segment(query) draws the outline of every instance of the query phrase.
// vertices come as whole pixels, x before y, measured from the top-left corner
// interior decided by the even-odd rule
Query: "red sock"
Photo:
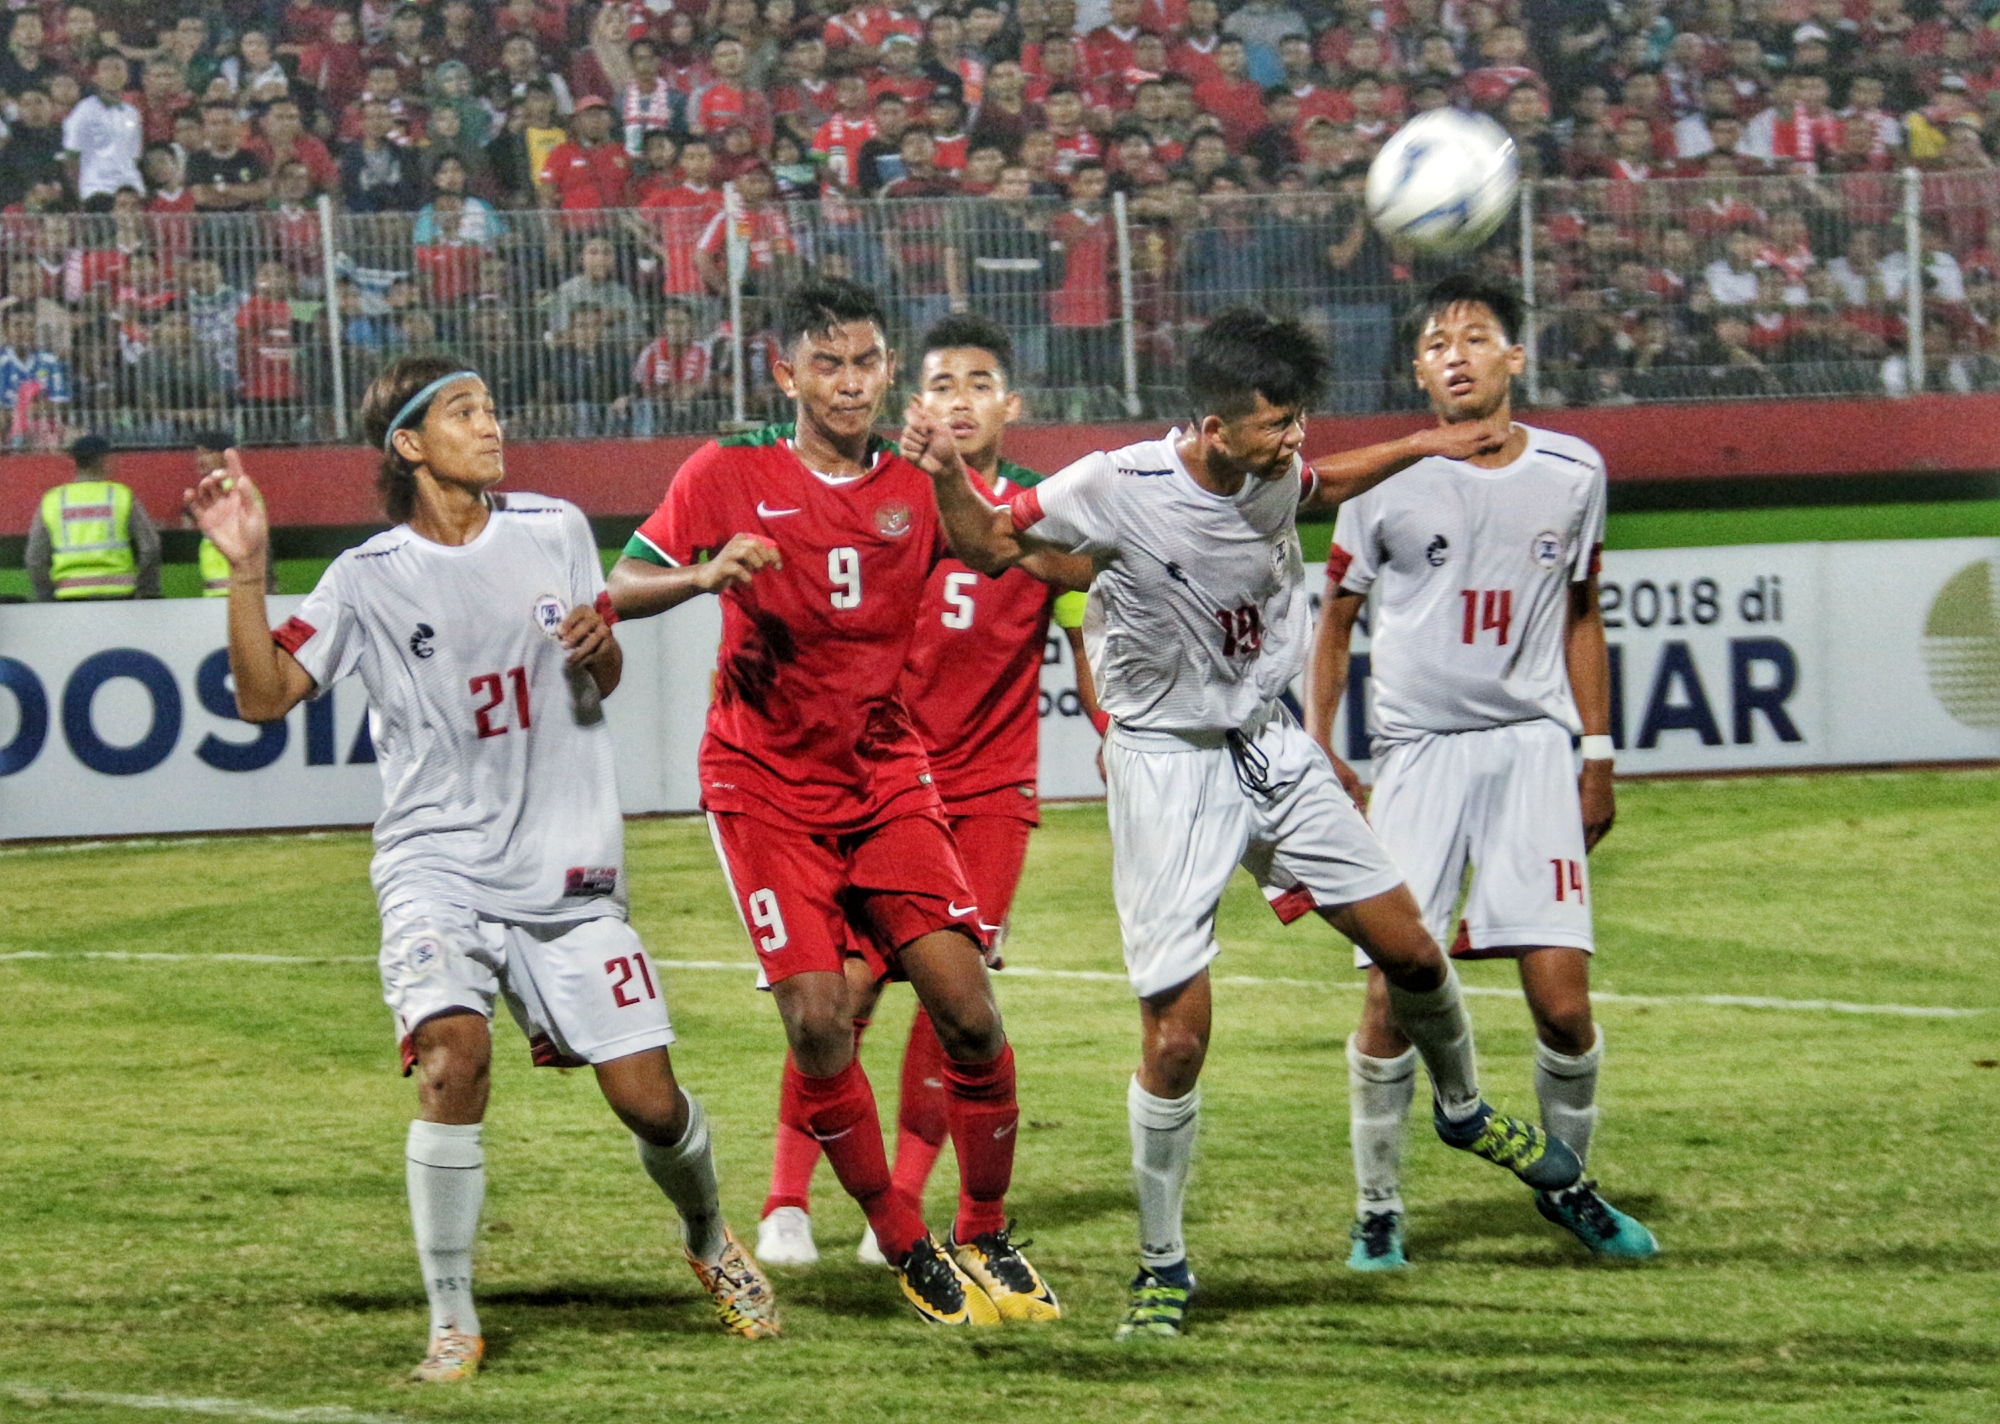
[[[949,1131],[945,1106],[944,1053],[928,1013],[919,1006],[906,1047],[901,1072],[897,1147],[893,1173],[894,1187],[921,1211],[925,1186]]]
[[[821,1156],[821,1147],[811,1132],[806,1111],[801,1102],[799,1084],[805,1080],[788,1052],[783,1073],[770,1190],[760,1215],[767,1216],[777,1208],[789,1206],[809,1211],[811,1179]]]
[[[860,1204],[886,1257],[894,1262],[928,1231],[919,1215],[893,1190],[872,1088],[857,1058],[839,1073],[822,1079],[799,1075],[798,1096],[812,1130],[845,1190]]]
[[[997,1059],[981,1065],[945,1061],[946,1111],[960,1172],[960,1204],[952,1236],[961,1243],[1005,1226],[1005,1195],[1010,1185],[1018,1121],[1014,1058],[1010,1044]]]
[[[817,1139],[813,1136],[798,1097],[798,1082],[802,1077],[788,1051],[781,1081],[781,1092],[770,1189],[760,1216],[766,1216],[780,1207],[791,1206],[810,1211],[810,1182],[823,1153]],[[870,1019],[853,1019],[857,1053]]]

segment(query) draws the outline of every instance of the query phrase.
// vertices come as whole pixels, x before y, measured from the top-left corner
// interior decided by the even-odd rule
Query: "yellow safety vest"
[[[135,597],[137,586],[137,564],[130,536],[131,490],[123,484],[107,481],[75,481],[49,490],[43,497],[40,512],[52,542],[51,579],[56,600]]]
[[[198,566],[203,582],[203,597],[226,597],[229,593],[231,570],[228,561],[210,540],[205,537],[200,542],[198,553]]]

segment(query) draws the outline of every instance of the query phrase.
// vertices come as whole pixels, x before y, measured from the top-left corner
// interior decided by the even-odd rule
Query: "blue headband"
[[[385,453],[393,453],[392,443],[394,434],[405,427],[415,412],[426,405],[442,388],[453,382],[466,378],[483,379],[478,372],[471,370],[459,370],[440,377],[423,387],[406,402],[389,425],[384,437],[382,448]]]

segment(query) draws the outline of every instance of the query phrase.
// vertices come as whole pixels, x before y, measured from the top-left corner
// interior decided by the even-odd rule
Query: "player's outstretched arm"
[[[621,619],[643,618],[663,613],[701,594],[717,594],[749,584],[763,568],[781,568],[784,561],[776,544],[759,536],[738,533],[710,560],[679,566],[662,566],[629,556],[620,557],[608,577],[607,586],[613,606]]]
[[[1365,810],[1367,793],[1355,771],[1332,749],[1333,724],[1348,683],[1352,630],[1366,601],[1365,595],[1338,591],[1325,601],[1307,674],[1306,724],[1308,733],[1328,757],[1341,784],[1358,808]]]
[[[228,605],[229,658],[239,717],[251,723],[278,721],[315,689],[314,680],[291,654],[273,642],[265,601],[269,550],[269,523],[263,499],[247,475],[237,451],[225,451],[226,469],[208,474],[195,489],[184,491],[185,508],[203,533],[229,563],[231,571]]]
[[[991,505],[973,484],[949,426],[922,409],[913,398],[908,408],[900,443],[901,455],[930,474],[946,538],[955,557],[976,571],[993,577],[1020,563],[1031,550],[1015,532],[1010,511]]]
[[[1477,421],[1429,427],[1399,439],[1326,456],[1310,464],[1317,481],[1313,493],[1301,503],[1299,514],[1309,517],[1330,515],[1340,504],[1359,495],[1420,460],[1432,456],[1461,460],[1500,449],[1511,431],[1509,422]]]
[[[1585,582],[1571,584],[1565,647],[1567,672],[1586,738],[1603,737],[1608,741],[1611,732],[1609,659],[1596,574],[1592,574]],[[1579,784],[1587,850],[1593,848],[1612,828],[1616,810],[1612,760],[1591,758],[1588,741]]]

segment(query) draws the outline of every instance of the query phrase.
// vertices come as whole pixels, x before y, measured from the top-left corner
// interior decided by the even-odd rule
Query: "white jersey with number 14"
[[[1372,699],[1369,726],[1374,741],[1386,747],[1432,734],[1472,731],[1548,718],[1578,735],[1582,729],[1566,671],[1566,640],[1569,587],[1591,577],[1603,542],[1606,506],[1605,464],[1594,446],[1563,434],[1517,424],[1529,439],[1520,457],[1496,470],[1436,457],[1420,461],[1341,507],[1328,564],[1329,588],[1373,595],[1370,629]]]
[[[481,533],[465,546],[440,546],[399,525],[344,553],[333,563],[293,618],[273,633],[323,689],[352,672],[359,675],[371,700],[370,726],[383,779],[384,809],[376,825],[372,877],[382,909],[413,899],[454,903],[499,920],[551,923],[624,913],[623,839],[609,730],[589,675],[567,671],[558,630],[572,607],[595,604],[605,587],[595,543],[582,511],[561,500],[516,492],[500,499]]]

